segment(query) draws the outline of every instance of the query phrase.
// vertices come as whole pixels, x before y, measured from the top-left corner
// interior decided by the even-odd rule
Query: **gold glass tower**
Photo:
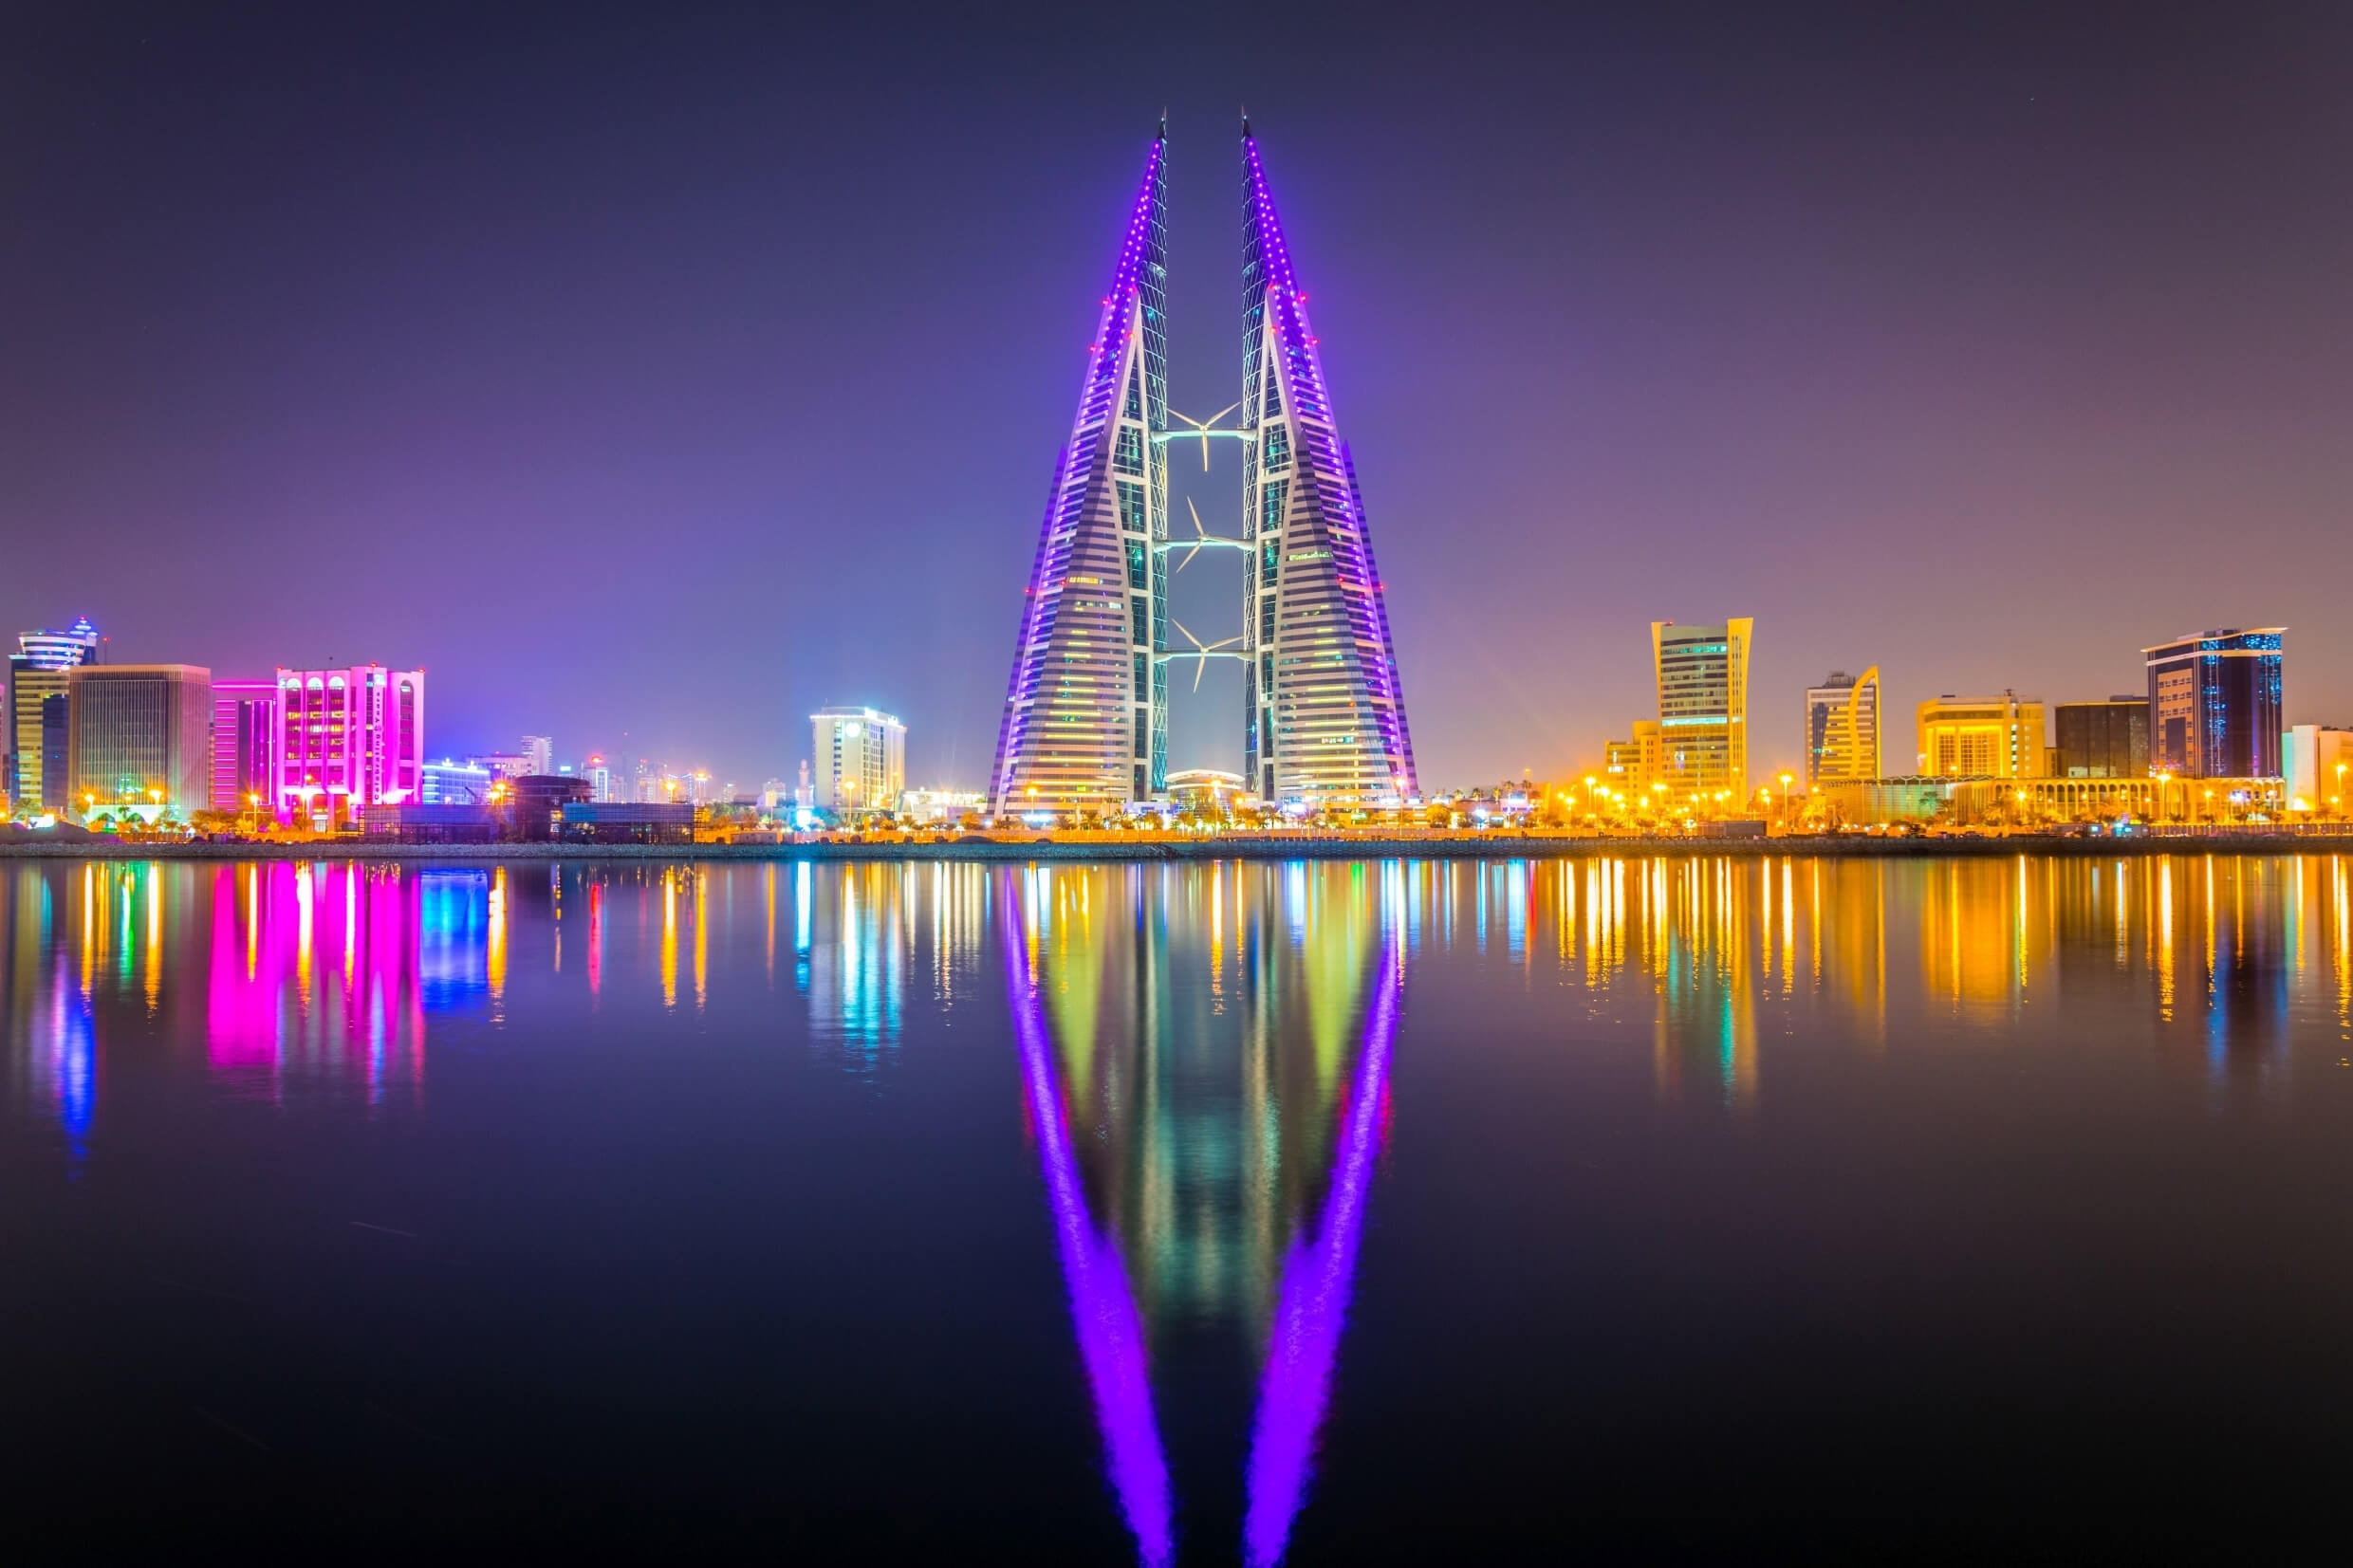
[[[1673,797],[1728,792],[1735,802],[1748,796],[1747,695],[1752,619],[1743,617],[1714,625],[1679,625],[1671,621],[1652,622],[1662,751],[1660,778]]]

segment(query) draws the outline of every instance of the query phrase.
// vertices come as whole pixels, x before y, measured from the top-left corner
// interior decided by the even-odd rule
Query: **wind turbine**
[[[1195,652],[1190,655],[1178,654],[1174,657],[1194,657],[1195,661],[1195,677],[1192,690],[1197,692],[1207,658],[1217,651],[1241,640],[1238,636],[1225,638],[1214,643],[1204,643],[1180,623],[1171,618],[1171,624],[1192,643]],[[1241,656],[1229,654],[1229,658]]]
[[[1170,416],[1192,428],[1198,436],[1204,472],[1210,471],[1209,438],[1215,422],[1241,407],[1238,401],[1204,419],[1195,419],[1173,410],[1169,411]],[[1176,439],[1184,438],[1182,433],[1177,433]]]
[[[1202,546],[1209,537],[1197,514],[1197,508],[1191,498],[1187,497],[1188,509],[1196,531],[1196,538],[1203,543],[1195,543],[1177,563],[1175,571],[1181,572]]]

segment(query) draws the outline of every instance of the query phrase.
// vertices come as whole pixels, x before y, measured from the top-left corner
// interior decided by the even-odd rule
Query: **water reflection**
[[[2353,865],[2343,857],[2177,857],[1816,861],[1793,857],[1009,867],[969,864],[394,864],[0,863],[0,972],[9,1111],[40,1126],[68,1176],[105,1155],[109,1102],[132,1071],[181,1071],[242,1100],[349,1102],[384,1116],[422,1116],[438,1049],[492,1042],[516,1019],[568,1045],[593,1026],[632,1042],[743,1020],[760,1044],[788,1027],[803,1070],[848,1075],[878,1100],[903,1080],[923,1042],[952,1040],[1017,1082],[1110,1487],[1142,1561],[1169,1561],[1210,1481],[1178,1470],[1155,1371],[1185,1335],[1246,1346],[1250,1372],[1231,1434],[1239,1551],[1256,1564],[1281,1559],[1308,1498],[1365,1227],[1392,1121],[1392,1070],[1422,1049],[1621,1051],[1637,1091],[1675,1116],[1733,1121],[1790,1093],[1801,1046],[1873,1062],[1933,1050],[2138,1051],[2221,1110],[2293,1094],[2300,1041],[2353,1042]]]
[[[1247,1473],[1244,1557],[1255,1564],[1280,1559],[1304,1495],[1349,1300],[1371,1177],[1389,1114],[1388,1068],[1402,1002],[1407,903],[1403,866],[1216,866],[1204,875],[1138,867],[1009,872],[998,890],[1009,994],[1024,1075],[1025,1110],[1054,1218],[1070,1308],[1095,1401],[1111,1481],[1143,1562],[1163,1562],[1172,1549],[1172,1496],[1148,1373],[1152,1333],[1184,1318],[1231,1320],[1258,1344],[1259,1370]]]

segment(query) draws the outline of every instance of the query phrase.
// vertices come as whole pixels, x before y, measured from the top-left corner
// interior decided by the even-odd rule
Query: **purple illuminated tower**
[[[1091,342],[1072,432],[1057,461],[1027,596],[990,786],[991,812],[1114,808],[1157,793],[1165,776],[1165,669],[1155,654],[1164,645],[1165,526],[1165,452],[1157,437],[1166,432],[1164,125],[1155,139]]]
[[[1247,120],[1243,125],[1245,387],[1242,422],[1257,438],[1245,444],[1245,538],[1253,547],[1245,587],[1245,647],[1251,656],[1245,701],[1245,775],[1268,801],[1394,801],[1417,793],[1417,782],[1385,604],[1350,452],[1338,430],[1298,279]]]

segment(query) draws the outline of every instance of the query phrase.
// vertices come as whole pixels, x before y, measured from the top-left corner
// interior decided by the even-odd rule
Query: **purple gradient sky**
[[[913,779],[981,783],[1053,454],[1154,118],[1171,109],[1173,403],[1204,414],[1239,396],[1237,102],[1251,105],[1364,485],[1426,784],[1573,767],[1651,706],[1646,621],[1755,616],[1755,766],[1795,761],[1801,690],[1833,667],[1885,671],[1893,767],[1908,762],[1910,705],[1936,692],[2013,687],[2053,701],[2139,690],[2140,645],[2210,624],[2288,624],[2288,717],[2353,724],[2353,633],[2344,613],[2353,479],[2353,8],[1868,9],[1798,16],[1650,9],[1641,22],[1458,7],[1410,12],[1195,11],[1151,38],[1096,8],[943,22],[902,9],[820,19],[759,8],[529,11],[58,8],[15,18],[0,65],[0,630],[95,617],[120,659],[188,659],[225,674],[370,657],[429,669],[434,750],[507,747],[519,732],[711,768],[750,787],[803,757],[813,706],[867,701],[906,717]],[[1172,766],[1237,766],[1239,677],[1219,667],[1176,711]],[[1178,581],[1177,617],[1207,636],[1239,621],[1234,559],[1206,554]],[[1180,454],[1171,470],[1220,528],[1238,506],[1232,455],[1205,482]]]

